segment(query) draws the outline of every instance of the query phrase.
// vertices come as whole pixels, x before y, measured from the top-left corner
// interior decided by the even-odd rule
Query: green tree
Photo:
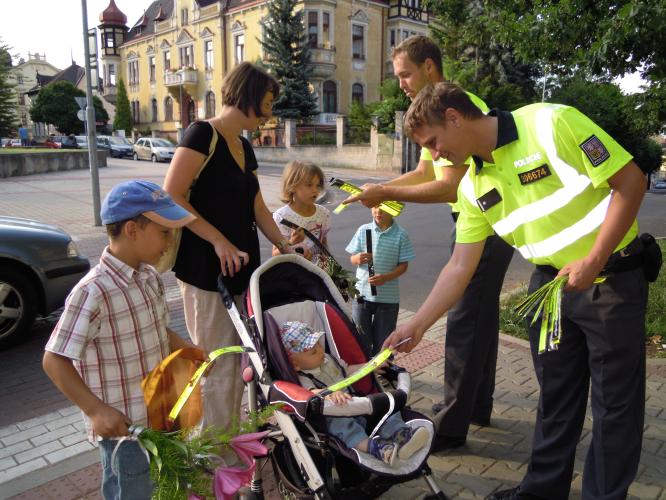
[[[649,138],[649,131],[644,128],[644,122],[636,118],[642,114],[635,110],[636,99],[632,96],[624,96],[618,86],[613,83],[594,81],[591,77],[579,74],[569,78],[562,79],[559,85],[551,91],[550,101],[574,106],[589,117],[609,134],[621,145],[632,154],[637,165],[646,173],[658,169],[661,163],[661,148],[655,141]]]
[[[371,114],[377,118],[378,126],[378,131],[384,133],[392,133],[395,129],[395,111],[406,111],[410,104],[410,100],[400,88],[397,79],[393,78],[388,78],[382,84],[379,89],[382,100],[378,102],[369,104]]]
[[[477,0],[429,0],[427,4],[438,22],[431,24],[431,33],[442,49],[444,76],[483,98],[492,107],[499,107],[505,109],[515,109],[535,101],[537,96],[535,88],[540,71],[536,65],[520,63],[509,45],[499,43],[494,35],[492,22],[498,14],[496,3]]]
[[[123,130],[128,134],[132,131],[133,124],[129,101],[125,85],[123,79],[119,78],[117,86],[116,99],[116,112],[113,124],[114,130]]]
[[[309,81],[312,71],[310,50],[307,44],[307,39],[303,23],[303,10],[295,11],[297,0],[275,0],[267,3],[268,14],[263,24],[265,36],[263,40],[259,40],[266,52],[266,65],[281,85],[280,94],[273,104],[273,113],[280,118],[290,118],[303,119],[308,118],[318,113],[318,107],[316,98],[312,91]]]
[[[39,92],[30,110],[30,114],[33,121],[53,124],[63,134],[73,133],[78,134],[84,132],[84,123],[78,119],[77,114],[80,109],[74,97],[85,97],[86,93],[67,81],[58,81],[43,87]],[[108,114],[104,109],[100,99],[94,95],[93,102],[95,109],[96,121],[106,123],[108,119]]]
[[[10,82],[11,57],[8,46],[4,45],[0,38],[0,137],[11,136],[15,131],[17,126],[16,107],[17,102],[16,97],[15,88],[12,82]]]

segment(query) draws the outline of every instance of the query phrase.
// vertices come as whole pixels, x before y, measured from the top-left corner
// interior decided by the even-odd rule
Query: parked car
[[[98,143],[108,147],[110,156],[118,158],[127,157],[133,157],[133,145],[129,140],[123,137],[107,136],[98,136]]]
[[[87,136],[83,135],[77,135],[79,136],[75,136],[75,139],[77,144],[79,148],[83,149],[87,149],[88,147],[88,140]]]
[[[55,226],[28,219],[0,216],[0,349],[6,348],[28,338],[35,316],[49,314],[63,305],[66,297],[71,289],[88,271],[90,267],[88,259],[80,254],[76,245],[65,231]]]
[[[3,147],[5,148],[18,147],[22,147],[20,139],[8,139],[3,143]]]
[[[69,135],[71,136],[63,136],[61,140],[61,148],[66,149],[78,149],[80,148],[78,144],[74,135]]]
[[[44,148],[57,149],[61,148],[61,144],[58,143],[53,140],[51,137],[47,138],[42,142],[39,142],[35,143],[35,146],[40,148]]]
[[[666,189],[666,181],[664,180],[659,180],[661,181],[657,181],[654,185],[654,189]]]
[[[148,160],[149,159],[154,162],[169,161],[172,159],[176,149],[176,145],[166,139],[158,138],[149,138],[148,137],[138,139],[134,146],[134,151],[133,156],[134,160],[144,159]]]

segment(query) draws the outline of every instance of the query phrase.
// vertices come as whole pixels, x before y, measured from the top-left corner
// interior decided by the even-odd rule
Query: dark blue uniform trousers
[[[529,467],[520,487],[521,492],[548,499],[568,499],[576,449],[584,422],[591,380],[592,438],[587,454],[583,474],[583,499],[624,499],[637,471],[641,450],[645,402],[645,313],[647,298],[647,284],[641,268],[609,276],[605,282],[580,293],[564,292],[562,302],[562,334],[559,350],[538,355],[539,321],[529,328],[532,356],[536,374],[541,388]],[[529,288],[530,293],[553,279],[553,275],[537,269],[532,276]]]
[[[480,421],[489,420],[492,411],[498,344],[499,320],[499,298],[505,274],[512,258],[514,249],[499,237],[494,235],[486,240],[481,260],[460,301],[448,312],[445,342],[444,407],[434,418],[436,433],[449,437],[466,437],[471,420]]]

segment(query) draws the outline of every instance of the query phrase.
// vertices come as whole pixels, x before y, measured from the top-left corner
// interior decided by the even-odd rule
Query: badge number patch
[[[495,187],[493,189],[482,196],[476,200],[479,207],[482,212],[485,212],[500,202],[503,199]]]
[[[535,182],[551,175],[551,172],[547,164],[543,164],[543,165],[528,171],[517,174],[522,185],[529,184]]]
[[[598,138],[594,134],[592,136],[580,145],[580,146],[594,167],[596,167],[610,157],[610,154],[608,150]]]

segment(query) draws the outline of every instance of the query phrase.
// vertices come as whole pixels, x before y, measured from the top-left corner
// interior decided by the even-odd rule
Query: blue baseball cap
[[[195,216],[174,202],[170,195],[159,186],[151,182],[143,180],[133,180],[118,184],[112,188],[103,201],[101,208],[101,215],[102,223],[106,225],[131,219],[139,215],[143,215],[150,220],[156,223],[169,228],[179,228],[195,220]]]

